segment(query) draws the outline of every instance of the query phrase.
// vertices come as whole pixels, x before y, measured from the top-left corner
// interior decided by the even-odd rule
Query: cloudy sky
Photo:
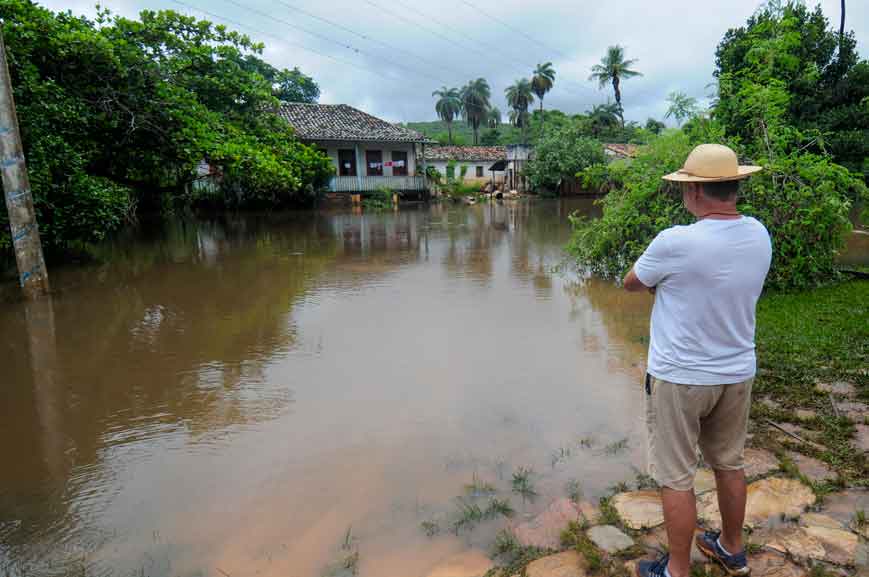
[[[394,122],[435,119],[432,91],[443,85],[458,86],[473,78],[486,77],[493,89],[493,103],[506,111],[503,90],[516,79],[529,76],[536,62],[552,61],[558,77],[553,90],[546,98],[545,105],[569,112],[581,112],[612,97],[611,87],[601,90],[588,80],[589,70],[612,44],[622,44],[644,76],[624,81],[622,87],[626,118],[644,122],[648,116],[662,118],[666,109],[665,98],[670,91],[681,90],[702,101],[709,92],[716,45],[728,28],[741,26],[760,4],[759,0],[540,0],[435,0],[427,2],[416,0],[102,0],[101,5],[127,17],[135,17],[141,9],[171,9],[231,26],[266,44],[264,58],[277,67],[297,67],[320,83],[323,103],[347,103]],[[869,27],[869,2],[849,0],[846,27],[855,31],[861,55],[866,56]],[[44,0],[47,8],[93,15],[95,0]],[[820,0],[825,14],[837,28],[840,15],[840,0]]]

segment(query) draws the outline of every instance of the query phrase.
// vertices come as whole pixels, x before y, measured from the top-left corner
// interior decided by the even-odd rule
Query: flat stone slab
[[[665,526],[660,526],[638,537],[639,543],[645,548],[658,554],[662,554],[668,552],[669,548],[667,532]],[[690,559],[692,563],[705,564],[710,561],[700,552],[696,545],[692,545],[691,550]],[[696,540],[703,532],[698,529],[695,533],[694,538],[696,544]]]
[[[820,541],[800,527],[786,527],[770,534],[765,540],[766,547],[790,556],[798,561],[803,562],[811,560],[823,560],[826,555],[826,550]]]
[[[694,489],[696,496],[716,489],[716,480],[713,471],[706,469],[701,469],[696,472],[694,483]]]
[[[760,554],[748,556],[748,564],[751,570],[752,577],[807,577],[809,570],[799,566],[788,560],[782,555],[772,552],[761,552]]]
[[[862,510],[869,515],[869,490],[863,489],[850,489],[843,491],[826,495],[822,509],[822,513],[834,519],[843,525],[855,528],[853,525],[856,511]],[[869,535],[865,535],[869,540]]]
[[[836,406],[840,414],[847,417],[857,423],[861,423],[869,414],[869,405],[855,401],[842,401],[836,402]]]
[[[560,548],[560,534],[570,521],[580,521],[580,511],[574,503],[565,497],[555,501],[545,510],[532,519],[513,527],[514,534],[521,545],[555,549]]]
[[[617,494],[612,499],[611,503],[626,526],[632,529],[654,528],[664,523],[662,502],[658,491],[636,491]]]
[[[796,480],[775,477],[771,477],[754,482],[748,485],[745,524],[750,527],[757,527],[764,524],[772,517],[778,517],[782,515],[789,517],[798,517],[809,506],[815,503],[816,497],[810,488]],[[721,522],[716,493],[707,493],[698,498],[698,514],[710,527],[720,528]]]
[[[486,555],[479,551],[471,550],[456,555],[447,559],[432,570],[427,577],[482,577],[495,565]]]
[[[577,551],[570,550],[536,560],[528,565],[525,573],[527,577],[586,577],[586,572],[584,568],[584,561],[581,555]]]
[[[744,454],[745,475],[749,479],[765,475],[779,468],[780,465],[778,459],[770,452],[762,449],[746,448]]]
[[[802,474],[811,481],[817,483],[835,479],[838,475],[820,460],[795,452],[791,451],[786,454],[794,463]]]
[[[850,566],[854,565],[859,541],[859,537],[854,533],[845,529],[830,528],[823,526],[808,526],[804,528],[806,533],[821,543],[825,551],[823,559],[831,563],[844,566]]]
[[[598,525],[590,528],[587,533],[591,541],[600,549],[608,553],[615,553],[634,546],[634,540],[614,526],[608,525]]]
[[[861,424],[857,424],[856,426],[855,440],[855,444],[858,449],[864,452],[869,452],[869,425]]]
[[[817,415],[816,411],[807,409],[797,409],[794,414],[801,420],[809,420],[814,419]]]
[[[836,381],[838,382],[824,383],[817,383],[816,388],[823,392],[832,393],[838,395],[849,396],[853,396],[856,392],[855,386],[850,383],[842,381]]]

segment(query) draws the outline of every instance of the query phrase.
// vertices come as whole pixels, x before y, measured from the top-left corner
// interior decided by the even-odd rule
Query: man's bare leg
[[[722,532],[719,543],[731,554],[739,554],[743,549],[742,531],[744,522],[747,494],[744,470],[716,470],[715,473],[719,508],[722,516]]]
[[[670,557],[668,566],[671,577],[688,577],[690,570],[690,552],[693,540],[697,517],[695,496],[693,490],[685,491],[680,491],[664,487],[662,491],[663,508],[669,546]]]

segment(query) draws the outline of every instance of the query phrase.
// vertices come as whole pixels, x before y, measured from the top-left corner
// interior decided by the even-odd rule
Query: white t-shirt
[[[757,219],[744,216],[736,220],[703,219],[689,226],[674,226],[659,233],[634,265],[635,274],[644,285],[657,288],[651,320],[651,335],[647,370],[653,377],[679,384],[713,385],[736,383],[752,378],[757,373],[754,338],[756,304],[771,262],[771,243],[768,231]]]

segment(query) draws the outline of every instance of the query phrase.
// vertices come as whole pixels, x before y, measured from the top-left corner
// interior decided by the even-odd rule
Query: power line
[[[549,51],[560,55],[564,58],[570,58],[567,54],[557,49],[550,47],[544,43],[532,37],[523,31],[509,24],[503,20],[481,9],[467,0],[458,0],[462,3],[474,9],[508,29],[524,37],[530,41],[544,48]]]
[[[435,30],[427,26],[422,25],[409,19],[401,14],[386,8],[370,0],[364,0],[370,5],[376,8],[382,12],[426,31],[450,43],[458,46],[464,49],[469,49],[487,58],[491,58],[491,54],[487,54],[468,44],[458,42]]]
[[[445,66],[441,63],[428,59],[405,49],[370,36],[321,16],[317,15],[297,6],[292,5],[282,0],[274,0],[278,3],[289,9],[294,10],[311,18],[320,21],[370,42],[378,44],[391,50],[397,51],[417,59],[427,64],[460,76],[464,76],[468,73],[458,71]]]
[[[448,29],[450,25],[434,16],[433,16],[422,11],[412,5],[400,0],[392,0],[393,2],[422,17],[433,21]],[[471,37],[469,37],[473,42],[495,53],[503,52],[503,48],[499,47],[493,45]],[[534,67],[533,65],[523,62],[522,65]],[[519,59],[513,58],[513,62]]]
[[[272,33],[267,32],[237,21],[185,3],[180,0],[172,0],[173,2],[182,6],[188,9],[196,11],[216,19],[241,27],[246,28],[256,33],[274,38],[289,45],[297,47],[301,49],[352,67],[368,72],[370,72],[389,80],[396,80],[396,78],[388,76],[375,69],[335,57],[325,53],[317,51],[295,42],[289,41],[282,37]]]
[[[381,60],[403,69],[413,74],[430,78],[444,84],[448,84],[444,80],[426,73],[418,71],[393,60],[367,53],[351,45],[317,32],[279,18],[267,13],[244,5],[234,0],[223,0],[226,2],[235,6],[279,23],[294,29],[300,30],[308,34],[352,51],[358,54]]]

